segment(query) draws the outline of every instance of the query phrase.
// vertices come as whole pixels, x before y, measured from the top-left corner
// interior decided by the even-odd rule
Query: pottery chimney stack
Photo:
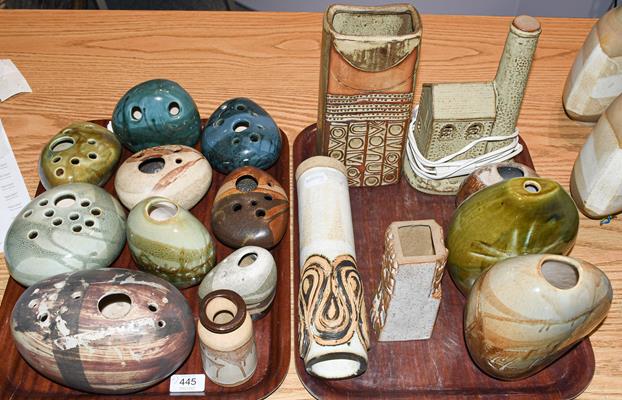
[[[518,117],[533,57],[541,30],[540,23],[534,17],[523,15],[515,18],[512,22],[494,82],[496,97],[496,106],[497,112],[496,119],[491,135],[509,135],[514,131]],[[492,147],[502,146],[505,144],[497,142]]]

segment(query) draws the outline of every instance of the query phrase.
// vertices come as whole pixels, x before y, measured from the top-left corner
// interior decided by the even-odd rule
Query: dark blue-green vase
[[[175,82],[163,79],[154,79],[137,85],[130,89],[118,102],[113,113],[112,120],[113,130],[125,147],[134,152],[147,148],[160,145],[175,144],[194,146],[199,137],[201,121],[197,106],[187,91]]]
[[[234,98],[223,103],[210,117],[203,131],[202,138],[202,151],[208,160],[211,166],[223,174],[227,174],[239,167],[246,166],[252,166],[262,169],[267,169],[276,162],[280,154],[282,143],[280,132],[275,122],[265,110],[250,99],[244,98]]]

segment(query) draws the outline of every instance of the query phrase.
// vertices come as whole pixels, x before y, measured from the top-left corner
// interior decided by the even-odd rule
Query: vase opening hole
[[[81,206],[83,207],[87,207],[91,205],[89,204],[91,204],[89,200],[84,200],[81,202]]]
[[[266,211],[262,209],[257,209],[255,213],[256,217],[260,218],[265,217],[266,213]]]
[[[205,307],[205,313],[209,321],[217,325],[225,325],[231,322],[235,317],[238,312],[238,308],[235,303],[231,300],[227,298],[221,297],[217,297],[208,302]]]
[[[252,191],[256,189],[258,185],[258,181],[253,176],[249,175],[245,175],[243,176],[242,176],[236,180],[236,187],[238,191],[243,192],[248,192]]]
[[[242,205],[239,203],[235,203],[232,208],[234,212],[238,212],[239,211],[242,209]]]
[[[541,187],[540,186],[537,182],[533,181],[527,181],[525,182],[524,182],[523,186],[526,191],[530,193],[538,193],[541,191]]]
[[[497,167],[497,171],[501,178],[505,180],[516,178],[524,177],[524,173],[520,168],[508,166],[499,166],[501,167]]]
[[[82,296],[82,292],[74,292],[75,293],[72,293],[71,297],[73,298],[71,299],[77,300],[81,298]]]
[[[335,31],[343,35],[362,36],[393,36],[404,35],[415,32],[418,28],[416,23],[410,13],[406,12],[396,12],[372,13],[357,11],[341,11],[335,13],[332,19],[332,26]]]
[[[28,239],[33,240],[37,238],[38,236],[38,231],[34,230],[33,230],[29,232],[27,236],[28,236]]]
[[[160,328],[164,328],[166,326],[166,322],[162,320],[159,320],[157,323],[158,327]]]
[[[237,110],[240,111],[244,111],[246,110],[246,106],[242,104],[237,104],[236,107]]]
[[[109,319],[119,319],[123,317],[128,314],[131,308],[131,298],[127,295],[123,293],[111,293],[104,296],[99,300],[98,304],[98,308],[101,314],[105,317]]]
[[[181,111],[181,109],[178,103],[176,102],[171,102],[168,107],[168,111],[170,115],[175,116],[179,115]]]
[[[80,164],[80,160],[77,158],[72,158],[70,161],[72,165],[76,165]]]
[[[98,158],[96,157],[98,157],[96,153],[92,152],[90,153],[88,153],[88,158],[94,160]]]
[[[250,123],[247,121],[243,120],[236,122],[233,126],[233,131],[237,133],[243,132],[247,130],[250,126]]]
[[[35,298],[35,300],[31,300],[28,305],[29,308],[34,308],[38,306],[38,302]]]
[[[62,168],[58,168],[57,170],[56,168],[55,175],[59,177],[63,175],[64,175],[64,169]]]
[[[89,219],[85,221],[85,225],[88,227],[93,227],[95,223],[94,221]]]
[[[153,312],[157,312],[158,310],[158,306],[156,304],[152,303],[148,304],[148,307],[149,311]]]
[[[45,217],[52,217],[54,215],[54,211],[53,209],[49,209],[45,211],[44,214]]]
[[[90,138],[90,139],[87,140],[87,143],[91,145],[95,145],[97,143],[95,139]]]
[[[251,142],[255,142],[255,143],[259,141],[260,139],[259,135],[255,133],[254,133],[250,135],[250,138]]]
[[[398,228],[398,234],[403,256],[407,257],[420,256],[428,256],[436,254],[433,242],[432,232],[429,226],[425,225],[408,225],[406,226],[402,226]]]
[[[61,161],[62,157],[58,156],[54,157],[52,161],[53,163],[57,163]]]
[[[65,208],[70,207],[74,205],[76,201],[76,198],[74,194],[68,193],[69,194],[64,194],[56,198],[54,202],[54,205],[58,207]]]
[[[48,200],[46,199],[41,200],[39,203],[38,203],[40,207],[41,205],[42,207],[47,205],[48,204]]]
[[[268,201],[272,201],[273,200],[272,196],[268,195],[266,195],[265,194],[264,199]]]
[[[223,310],[216,313],[213,318],[213,322],[217,323],[218,324],[224,324],[228,323],[232,321],[234,317],[233,313],[227,310]]]
[[[548,283],[559,289],[570,289],[576,286],[579,280],[579,272],[576,266],[566,262],[557,260],[547,260],[542,263],[541,268],[541,272]]]
[[[82,230],[82,226],[80,225],[73,225],[75,226],[71,226],[73,227],[71,228],[74,233],[80,233]]]
[[[242,257],[238,263],[239,267],[246,267],[251,265],[256,261],[258,257],[257,253],[248,253]]]
[[[175,160],[176,164],[181,164],[183,160],[180,158],[178,158]]]
[[[138,121],[142,119],[142,112],[140,108],[141,107],[136,106],[131,109],[131,117],[134,121]]]
[[[153,219],[157,221],[165,221],[173,217],[177,214],[178,210],[177,205],[171,202],[167,201],[163,201],[159,202],[150,204],[147,211],[149,216]]]
[[[96,216],[100,216],[102,213],[102,211],[98,208],[92,208],[94,209],[90,209],[92,210],[90,211],[92,215]]]
[[[63,220],[61,218],[57,218],[53,220],[52,223],[53,226],[60,226],[62,224]]]
[[[50,146],[50,150],[54,152],[59,152],[67,149],[71,147],[75,144],[75,140],[73,138],[69,137],[61,137],[53,142]]]
[[[214,126],[217,127],[221,126],[224,122],[224,119],[219,119],[214,122]]]
[[[33,212],[32,210],[29,210],[27,211],[23,214],[24,219],[25,218],[27,218],[31,216]]]
[[[39,321],[43,323],[44,322],[48,319],[48,313],[43,313],[43,314],[39,316]]]
[[[154,158],[150,158],[143,161],[139,164],[138,169],[142,172],[148,174],[154,174],[160,171],[164,168],[165,164],[165,160],[159,156]]]

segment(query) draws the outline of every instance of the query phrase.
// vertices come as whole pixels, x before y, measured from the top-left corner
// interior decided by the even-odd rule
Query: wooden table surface
[[[19,95],[0,104],[0,115],[30,192],[34,194],[38,182],[37,162],[40,149],[48,139],[71,121],[109,118],[118,99],[131,86],[151,78],[166,78],[176,81],[189,91],[197,103],[202,117],[208,117],[217,106],[229,98],[240,96],[252,98],[268,110],[288,136],[291,144],[301,129],[316,121],[320,54],[321,14],[301,13],[148,12],[90,11],[0,11],[0,58],[12,58],[31,86],[34,93]],[[561,94],[566,77],[577,52],[594,21],[586,19],[563,19],[541,18],[542,32],[518,125],[529,147],[537,170],[544,177],[555,179],[567,188],[573,162],[592,126],[569,120],[563,112]],[[417,80],[417,100],[422,82],[490,81],[494,76],[511,18],[423,15],[422,53]],[[591,339],[596,359],[596,371],[593,381],[581,398],[589,399],[622,398],[622,219],[603,225],[582,216],[578,238],[572,255],[592,262],[607,273],[614,287],[614,303],[607,319]],[[310,398],[298,379],[292,361],[285,381],[270,398],[276,399]],[[8,276],[3,258],[0,262],[0,288],[4,290]]]

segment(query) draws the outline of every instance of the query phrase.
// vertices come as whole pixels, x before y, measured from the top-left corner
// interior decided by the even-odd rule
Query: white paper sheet
[[[0,62],[0,101],[4,101],[9,98],[19,93],[30,93],[32,91],[28,83],[13,62],[8,59],[2,59]]]
[[[29,203],[30,197],[22,175],[21,174],[3,126],[0,119],[0,253],[3,253],[4,244],[4,240],[9,227],[15,217],[24,206]]]

